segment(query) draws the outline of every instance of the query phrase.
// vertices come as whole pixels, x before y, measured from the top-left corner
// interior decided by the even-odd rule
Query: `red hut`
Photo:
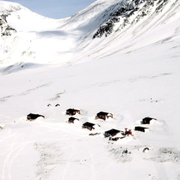
[[[70,109],[72,108],[66,110],[66,115],[73,115],[71,116],[76,115],[76,113],[80,114],[80,110],[74,109]]]
[[[106,119],[111,117],[112,118],[113,118],[113,114],[112,113],[104,112],[100,111],[102,112],[97,113],[96,118],[97,120],[98,118],[101,119],[106,120]]]
[[[70,117],[68,120],[68,123],[74,123],[75,120],[78,120],[79,122],[79,119],[74,117]]]
[[[91,130],[95,129],[94,125],[95,127],[95,124],[88,122],[85,123],[82,125],[82,128],[85,128],[91,131]]]
[[[112,137],[116,135],[122,131],[116,129],[112,129],[107,131],[104,133],[105,138],[106,137]]]

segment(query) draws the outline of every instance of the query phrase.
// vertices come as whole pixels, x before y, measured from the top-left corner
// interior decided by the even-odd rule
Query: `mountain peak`
[[[10,12],[18,11],[24,8],[25,10],[26,8],[21,5],[17,3],[4,1],[0,1],[0,12],[6,13],[4,12],[9,13],[7,12],[11,13]]]
[[[167,38],[174,35],[176,30],[180,26],[177,22],[177,18],[179,15],[179,2],[176,0],[122,0],[98,0],[86,8],[75,15],[69,18],[58,20],[46,18],[30,11],[22,6],[15,3],[8,3],[0,0],[1,9],[0,13],[1,21],[1,35],[9,35],[15,32],[15,38],[2,38],[1,40],[2,44],[7,44],[1,46],[1,53],[10,59],[14,59],[13,54],[19,53],[17,59],[22,61],[53,62],[59,61],[59,57],[63,57],[63,63],[70,60],[73,62],[81,61],[82,59],[97,58],[101,58],[119,52],[126,50],[126,52],[132,51],[138,47],[143,47]],[[166,28],[171,29],[165,33],[162,29]],[[3,33],[7,27],[8,33]],[[173,27],[169,24],[174,22]],[[71,60],[72,57],[76,57],[76,59]],[[16,47],[20,47],[17,52]],[[3,63],[7,60],[3,58]]]

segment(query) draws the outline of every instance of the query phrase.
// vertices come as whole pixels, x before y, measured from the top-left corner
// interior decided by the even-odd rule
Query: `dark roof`
[[[109,113],[101,111],[102,112],[97,113],[97,115],[108,115]]]
[[[93,127],[95,124],[88,122],[87,122],[82,125],[84,126]]]
[[[134,130],[137,131],[146,132],[144,131],[149,128],[146,127],[136,126]]]
[[[71,113],[78,111],[79,111],[79,110],[71,108],[70,108],[65,111]]]
[[[120,132],[121,131],[116,129],[112,129],[107,131],[104,133],[112,136],[113,136]]]
[[[80,121],[79,120],[79,119],[74,117],[70,117],[68,121],[70,122],[74,122],[76,120]]]
[[[76,120],[78,118],[72,117],[70,117],[69,120]]]
[[[80,110],[75,109],[71,108],[69,109],[67,109],[66,112],[67,115],[76,115],[74,114],[78,113],[80,114]]]
[[[65,111],[77,111],[79,110],[72,108],[70,108]]]
[[[146,117],[141,120],[145,120],[149,121],[155,118],[147,117]]]
[[[27,115],[27,119],[35,119],[39,117],[45,117],[43,115],[35,114],[33,114],[31,113]]]
[[[156,118],[146,117],[142,119],[141,123],[146,124],[148,123],[149,124],[151,120],[157,120],[155,119]]]

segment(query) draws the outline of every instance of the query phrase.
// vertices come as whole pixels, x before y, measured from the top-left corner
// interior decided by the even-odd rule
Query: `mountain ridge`
[[[1,62],[6,63],[6,58],[9,63],[13,58],[14,60],[15,49],[12,45],[5,43],[11,41],[14,45],[15,39],[19,39],[21,43],[25,43],[17,55],[20,61],[16,63],[31,61],[31,57],[33,62],[41,63],[43,58],[45,63],[53,62],[63,64],[71,60],[72,56],[76,58],[72,62],[72,63],[80,61],[83,59],[102,57],[106,54],[109,55],[120,51],[125,47],[130,47],[129,42],[134,41],[138,44],[142,43],[141,39],[144,35],[144,38],[148,39],[148,34],[152,28],[151,32],[162,29],[160,26],[165,28],[170,21],[176,21],[175,16],[180,13],[178,11],[179,5],[177,0],[172,1],[168,0],[152,0],[144,1],[145,0],[114,1],[100,0],[95,2],[83,10],[71,17],[63,19],[55,20],[40,16],[15,3],[11,7],[11,3],[7,3],[10,14],[5,14],[1,5],[1,16],[6,16],[8,30],[7,35],[16,32],[13,37],[1,38],[1,49],[2,57],[6,57],[5,59],[1,59]],[[56,43],[54,50],[50,50],[50,46],[45,42],[51,38],[51,46]],[[115,49],[110,52],[109,47],[116,42],[119,49]],[[66,47],[61,45],[66,41],[66,37],[70,43],[66,43]],[[58,61],[60,55],[64,58],[63,62]],[[159,38],[154,36],[154,43],[159,41]],[[6,8],[6,2],[1,1],[1,4]],[[7,44],[5,50],[2,45],[2,44]],[[130,48],[126,48],[127,52],[132,50]],[[47,57],[43,55],[45,51],[47,53]],[[44,41],[41,49],[41,40]],[[168,32],[166,37],[163,38],[169,38]],[[29,53],[34,55],[29,57]],[[95,40],[98,38],[102,38],[99,40]],[[1,30],[1,35],[4,30]],[[178,29],[179,25],[175,28]],[[108,39],[107,36],[111,36]]]

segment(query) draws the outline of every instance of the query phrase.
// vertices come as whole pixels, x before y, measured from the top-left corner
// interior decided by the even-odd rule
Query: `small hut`
[[[137,131],[145,132],[149,129],[146,127],[136,126],[134,130]]]
[[[146,117],[142,119],[141,124],[150,124],[150,121],[153,120],[157,120],[155,118],[147,117]]]
[[[106,119],[111,117],[112,118],[113,118],[113,114],[112,113],[104,112],[100,111],[102,112],[97,113],[96,117],[94,118],[99,119],[97,118],[101,119],[106,120]]]
[[[91,131],[91,130],[95,129],[94,125],[95,127],[95,124],[88,122],[85,123],[82,125],[82,128],[85,128]]]
[[[74,117],[70,117],[68,120],[68,123],[74,123],[75,120],[79,121],[79,119]]]
[[[116,135],[122,131],[116,129],[112,129],[107,131],[104,133],[105,138],[106,137],[112,137]]]
[[[76,115],[76,113],[80,114],[80,110],[69,108],[71,109],[67,109],[66,111],[66,115],[73,115],[71,116]]]
[[[45,118],[45,116],[44,115],[34,114],[31,113],[27,115],[27,120],[31,120],[30,121],[37,119],[38,117],[42,117]]]

